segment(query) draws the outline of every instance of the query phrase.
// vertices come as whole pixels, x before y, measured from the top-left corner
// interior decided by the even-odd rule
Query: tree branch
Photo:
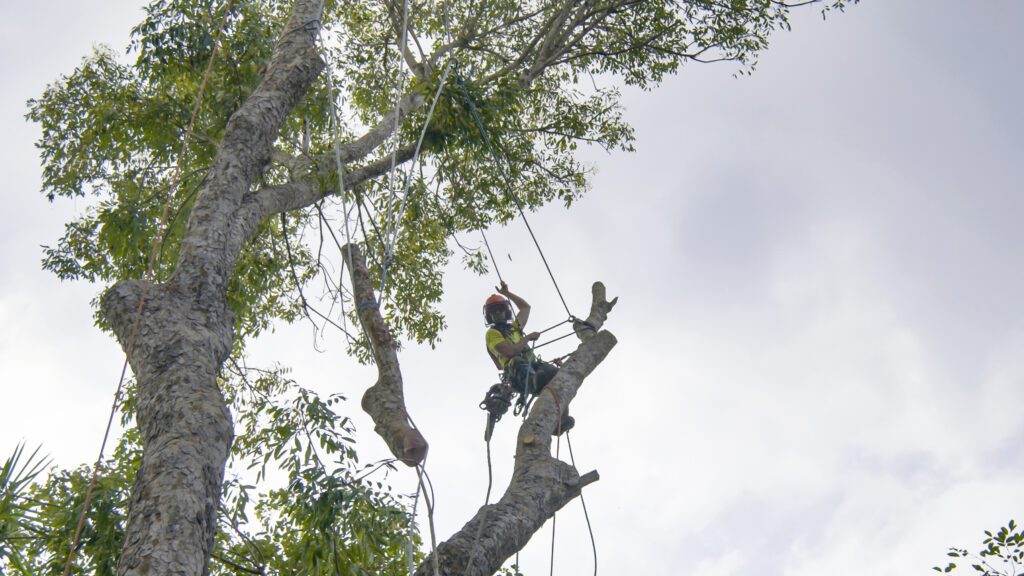
[[[328,191],[324,189],[320,179],[335,177],[337,169],[332,157],[331,162],[314,175],[309,175],[282,185],[268,186],[246,196],[238,211],[238,224],[235,233],[245,236],[240,241],[248,241],[263,219],[276,214],[304,208],[313,204],[325,197],[336,194],[337,188]],[[343,175],[346,189],[351,190],[372,179],[387,173],[391,168],[391,157],[388,155],[365,165],[354,168]],[[397,150],[395,161],[396,167],[412,159],[416,147],[410,144]]]
[[[602,331],[589,334],[535,401],[528,417],[519,430],[512,479],[505,493],[497,503],[485,506],[453,536],[438,546],[436,554],[441,574],[459,574],[467,576],[487,576],[495,573],[507,559],[521,549],[552,515],[581,493],[583,488],[599,479],[598,473],[594,471],[581,475],[570,465],[551,456],[551,439],[562,413],[566,410],[587,376],[601,363],[616,344],[616,339],[610,332]],[[615,301],[607,302],[603,285],[599,282],[594,284],[591,320],[598,326],[602,325]],[[434,554],[430,554],[415,571],[415,576],[433,575]]]
[[[419,47],[419,42],[408,18],[408,13],[406,16],[405,28],[406,36],[403,43],[402,32],[403,25],[402,18],[402,12],[405,7],[404,0],[398,0],[401,4],[391,1],[386,2],[386,7],[392,27],[396,39],[395,43],[399,51],[401,56],[415,76],[420,79],[425,79],[425,70],[423,64],[416,59],[408,45],[408,39],[411,37],[422,57],[422,51]]]
[[[265,571],[245,567],[230,560],[223,556],[214,553],[211,554],[211,558],[220,562],[230,568],[238,571],[259,576],[265,575]]]
[[[377,382],[365,392],[361,403],[363,410],[371,416],[375,424],[375,430],[385,441],[394,456],[409,466],[419,465],[425,459],[428,448],[427,442],[417,429],[410,426],[408,414],[405,407],[402,377],[396,351],[397,346],[380,313],[379,306],[374,294],[371,278],[364,259],[358,246],[350,243],[343,247],[343,257],[350,270],[354,296],[360,321],[370,343],[379,374]]]
[[[398,107],[387,112],[374,127],[370,128],[364,135],[353,141],[343,144],[339,147],[342,162],[346,163],[364,158],[385,142],[394,132],[396,121],[394,115],[398,114],[404,117],[410,112],[417,109],[425,103],[425,98],[420,92],[411,92],[406,94],[400,99]],[[333,151],[318,158],[317,164],[334,163],[334,155]]]

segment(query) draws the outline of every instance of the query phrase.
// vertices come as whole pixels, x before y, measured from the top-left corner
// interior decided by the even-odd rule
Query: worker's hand
[[[496,289],[498,293],[507,297],[509,296],[509,290],[506,282],[502,280],[500,284]]]
[[[538,340],[540,336],[540,332],[531,332],[524,337],[524,340],[529,341],[534,341]]]

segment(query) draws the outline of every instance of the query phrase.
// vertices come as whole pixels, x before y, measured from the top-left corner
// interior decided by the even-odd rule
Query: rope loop
[[[311,38],[315,43],[318,37],[321,24],[321,19],[311,19],[303,24],[303,31],[310,35]]]
[[[573,323],[573,327],[576,328],[586,329],[592,332],[596,332],[597,328],[589,322],[572,316],[569,317]]]

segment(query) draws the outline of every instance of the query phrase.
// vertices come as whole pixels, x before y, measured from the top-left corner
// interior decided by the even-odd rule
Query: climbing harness
[[[510,363],[500,374],[501,382],[492,385],[479,405],[480,409],[488,413],[484,438],[488,443],[493,433],[494,426],[515,402],[512,414],[525,418],[539,391],[537,387],[537,374],[531,362],[524,362],[519,364],[520,368],[516,368]],[[516,379],[516,370],[525,370],[522,380],[523,392],[518,391],[513,384]],[[555,365],[572,354],[568,354],[554,360]]]

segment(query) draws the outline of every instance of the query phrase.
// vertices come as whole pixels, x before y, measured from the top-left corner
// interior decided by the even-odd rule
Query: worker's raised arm
[[[521,331],[524,328],[529,318],[530,312],[530,307],[529,303],[519,296],[510,292],[506,283],[502,280],[500,286],[496,288],[498,292],[512,301],[518,310],[517,316],[515,317]]]

